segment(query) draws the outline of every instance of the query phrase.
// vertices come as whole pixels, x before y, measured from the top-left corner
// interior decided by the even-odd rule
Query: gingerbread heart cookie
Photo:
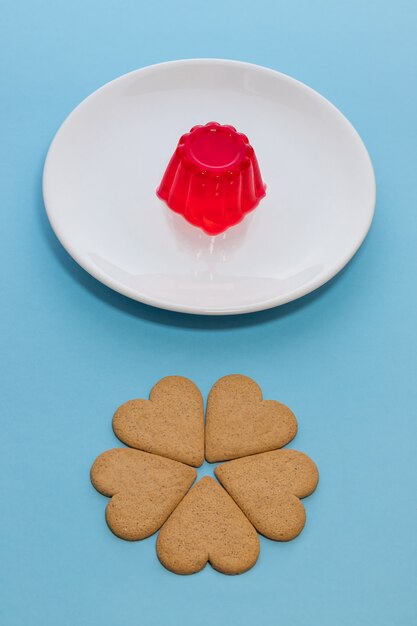
[[[127,448],[115,448],[105,452],[96,459],[91,469],[90,475],[93,486],[102,494],[111,498],[106,510],[106,520],[111,530],[118,536],[127,540],[136,540],[145,538],[158,530],[187,492],[196,478],[196,470],[181,463],[144,452]]]
[[[210,392],[207,405],[206,420],[205,457],[210,462],[225,461],[280,448],[293,439],[297,431],[297,421],[291,410],[283,404],[274,400],[263,400],[262,391],[255,381],[243,375],[230,375],[222,378],[215,383]]]
[[[228,574],[239,574],[251,568],[256,562],[259,552],[259,540],[255,529],[235,503],[221,486],[210,477],[206,476],[197,483],[184,498],[160,530],[157,541],[157,553],[162,564],[175,573],[190,574],[200,571],[209,561],[215,569]]]
[[[304,507],[300,500],[314,492],[318,482],[318,470],[313,461],[303,453],[293,450],[276,450],[228,462],[217,467],[215,471],[216,476],[233,499],[258,531],[269,538],[281,541],[287,541],[296,537],[302,530],[305,524],[306,516]]]
[[[150,394],[149,400],[139,399],[129,401],[119,407],[113,418],[113,428],[116,435],[121,441],[132,447],[182,462],[197,467],[201,465],[204,459],[204,414],[203,401],[200,391],[193,382],[186,378],[178,376],[170,376],[160,380],[153,388]]]

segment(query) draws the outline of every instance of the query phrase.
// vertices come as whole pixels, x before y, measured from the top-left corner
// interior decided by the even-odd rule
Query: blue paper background
[[[417,623],[416,371],[417,95],[417,4],[412,1],[229,1],[225,2],[105,0],[0,1],[1,126],[0,161],[1,382],[1,469],[0,623],[5,626],[227,625],[280,624],[287,626],[408,626]],[[111,292],[77,267],[54,238],[44,213],[41,192],[41,173],[46,150],[59,124],[78,102],[102,84],[140,66],[171,59],[202,56],[234,58],[270,66],[306,82],[334,102],[355,125],[369,149],[378,178],[377,216],[367,241],[345,272],[314,294],[276,310],[238,318],[197,318],[151,309]],[[225,577],[208,567],[198,575],[183,578],[167,572],[155,558],[155,537],[132,544],[116,539],[107,529],[103,516],[106,500],[89,485],[88,471],[94,456],[118,443],[111,431],[111,412],[125,399],[146,395],[158,378],[171,373],[191,376],[206,394],[218,376],[238,371],[257,378],[267,396],[289,403],[299,418],[300,431],[293,445],[314,457],[321,471],[321,484],[306,504],[309,523],[296,541],[284,545],[262,539],[260,560],[251,572],[239,577]]]

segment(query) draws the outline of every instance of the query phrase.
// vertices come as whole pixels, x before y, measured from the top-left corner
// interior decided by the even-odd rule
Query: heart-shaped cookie
[[[255,565],[259,552],[259,538],[253,526],[226,492],[212,477],[204,476],[188,493],[162,527],[157,540],[157,554],[163,565],[175,573],[190,574],[200,571],[209,561],[213,567],[223,573],[232,574],[242,573]]]
[[[92,483],[99,492],[111,498],[106,510],[106,520],[111,530],[118,536],[127,540],[139,540],[151,535],[159,529],[189,489],[196,477],[196,470],[178,462],[137,450],[125,448],[116,448],[104,452],[95,460],[90,473]]]
[[[196,385],[188,379],[178,376],[170,376],[160,380],[153,388],[150,394],[149,400],[139,399],[128,401],[117,410],[113,418],[113,428],[116,435],[120,440],[129,446],[172,459],[197,467],[201,465],[204,459],[204,413],[203,400],[200,392]]]
[[[217,467],[215,473],[220,482],[259,532],[269,538],[281,541],[287,541],[296,537],[304,528],[306,516],[304,507],[300,500],[314,492],[318,482],[318,470],[313,461],[303,453],[293,450],[278,450],[235,460]]]
[[[206,459],[210,462],[224,461],[280,448],[293,439],[297,431],[297,421],[291,410],[286,406],[274,400],[263,400],[262,391],[255,381],[243,375],[230,375],[219,379],[211,389],[208,399],[206,415],[206,429],[205,452]]]

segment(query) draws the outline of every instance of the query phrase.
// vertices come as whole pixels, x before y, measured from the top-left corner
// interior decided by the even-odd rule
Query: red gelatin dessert
[[[192,224],[203,229],[208,235],[216,235],[241,221],[246,213],[254,209],[265,195],[266,187],[262,180],[260,171],[254,151],[245,135],[237,132],[233,126],[210,123],[193,127],[190,132],[182,136],[165,172],[157,192],[158,197],[165,201],[172,210],[182,215]]]

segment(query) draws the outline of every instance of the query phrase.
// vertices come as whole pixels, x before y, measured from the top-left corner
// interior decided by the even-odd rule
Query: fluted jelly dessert
[[[267,187],[263,182],[255,153],[246,135],[240,133],[232,126],[209,122],[208,124],[195,126],[180,138],[176,149],[168,165],[157,192],[158,197],[165,201],[172,210],[180,214],[190,223],[202,229],[209,235],[216,235],[241,221],[247,213],[253,210],[265,195]]]

